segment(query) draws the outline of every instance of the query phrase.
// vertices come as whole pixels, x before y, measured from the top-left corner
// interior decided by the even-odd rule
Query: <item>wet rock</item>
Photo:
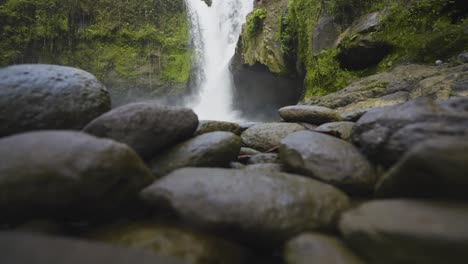
[[[379,197],[434,197],[467,198],[468,194],[465,187],[468,186],[468,178],[466,174],[468,170],[468,137],[460,137],[446,138],[442,137],[429,140],[419,144],[409,150],[403,157],[381,180],[377,186],[376,193]]]
[[[239,135],[242,133],[242,129],[239,124],[230,122],[220,121],[211,121],[203,120],[205,121],[200,121],[200,122],[196,131],[195,130],[195,135],[199,135],[207,133],[212,132],[220,131],[231,132],[237,135]]]
[[[329,134],[347,141],[350,139],[351,133],[355,123],[353,122],[341,121],[343,122],[333,122],[324,124],[316,128],[315,131]]]
[[[131,223],[108,227],[94,231],[90,236],[92,239],[96,239],[100,241],[133,248],[138,248],[151,250],[161,256],[171,257],[182,260],[186,263],[196,264],[215,263],[236,264],[245,263],[247,256],[247,251],[241,247],[231,242],[198,232],[168,224],[141,222]]]
[[[421,98],[407,102],[404,104],[372,110],[367,113],[356,123],[352,136],[352,140],[368,158],[387,167],[393,165],[410,148],[421,141],[441,136],[461,136],[468,135],[468,113],[467,109],[468,103],[468,98],[455,98],[439,103],[427,98]]]
[[[365,203],[359,207],[345,213],[341,218],[340,227],[342,233],[350,246],[369,259],[371,264],[405,264],[424,263],[431,264],[454,263],[464,263],[468,257],[468,230],[467,226],[468,218],[468,204],[444,202],[404,200],[383,200]]]
[[[445,100],[449,98],[459,83],[468,78],[468,64],[464,64],[456,67],[438,67],[412,64],[397,66],[391,71],[369,76],[358,80],[354,82],[342,90],[325,96],[317,97],[311,99],[304,103],[308,105],[318,105],[334,109],[340,113],[347,120],[356,121],[366,112],[374,108],[398,104],[403,103],[413,98],[423,96],[438,100]]]
[[[285,169],[283,165],[276,163],[262,163],[258,164],[254,164],[248,165],[243,168],[246,170],[261,171],[268,172],[281,172],[285,171]]]
[[[350,30],[353,34],[363,34],[376,31],[383,18],[385,14],[385,12],[377,11],[363,16],[356,20],[351,27]]]
[[[342,120],[339,114],[335,111],[331,109],[324,107],[318,106],[314,106],[296,105],[294,106],[289,106],[279,109],[279,113],[282,118],[286,121],[291,122],[304,122],[316,125],[321,125],[325,123],[338,121]]]
[[[347,196],[336,188],[313,180],[290,174],[248,170],[217,169],[207,168],[187,168],[175,171],[142,191],[141,197],[150,204],[157,206],[168,205],[185,220],[207,227],[237,230],[249,237],[249,241],[256,241],[253,243],[267,244],[279,242],[286,238],[308,230],[325,229],[333,229],[340,213],[348,207],[349,203]]]
[[[314,56],[319,55],[322,50],[328,49],[335,48],[337,44],[338,38],[340,34],[340,30],[339,25],[335,22],[335,18],[332,16],[323,16],[325,17],[320,17],[313,31],[312,42],[312,48]]]
[[[455,96],[460,97],[468,96],[468,78],[460,80],[459,81],[455,83],[453,87],[451,96]]]
[[[132,264],[136,263],[143,264],[152,264],[156,263],[165,264],[179,264],[186,263],[173,258],[160,256],[150,251],[111,246],[100,243],[90,242],[60,238],[8,232],[10,233],[0,233],[0,248],[2,248],[2,254],[0,254],[0,262],[6,264],[18,264],[22,263],[35,264],[65,263],[70,264],[104,263],[123,264]]]
[[[265,123],[263,124],[259,124],[249,128],[241,135],[242,141],[245,145],[254,149],[261,151],[268,151],[278,146],[283,138],[289,134],[297,131],[306,129],[302,126],[297,124],[291,123]]]
[[[230,161],[235,161],[240,150],[241,141],[239,137],[229,132],[211,132],[196,137],[175,146],[162,153],[149,163],[152,170],[153,174],[162,176],[176,169],[184,167],[227,167]]]
[[[110,138],[126,144],[130,146],[140,155],[145,159],[149,159],[166,148],[182,141],[192,136],[198,125],[198,118],[192,110],[183,108],[175,108],[163,106],[153,102],[141,102],[122,106],[111,111],[99,117],[94,120],[84,128],[85,132],[101,137]]]
[[[254,149],[243,147],[242,147],[239,154],[240,156],[245,155],[253,155],[251,156],[255,155],[260,154],[262,153]]]
[[[260,124],[259,122],[244,122],[239,124],[241,128],[242,132],[253,126]]]
[[[229,168],[234,169],[242,169],[246,167],[246,165],[242,163],[238,162],[230,162],[229,164]]]
[[[249,160],[248,163],[249,164],[254,164],[273,163],[279,163],[280,161],[278,155],[279,154],[271,153],[263,153],[252,156]]]
[[[365,262],[348,248],[344,242],[337,238],[331,236],[314,233],[306,233],[298,236],[287,242],[284,249],[284,256],[286,264],[307,264],[312,263],[335,264],[364,264]]]
[[[33,132],[7,137],[0,140],[0,204],[1,215],[0,222],[33,217],[65,217],[69,216],[86,217],[96,217],[115,210],[123,211],[127,202],[133,201],[141,189],[151,183],[154,179],[149,170],[135,152],[125,145],[111,140],[101,139],[79,132],[57,131],[45,131],[41,132]]]
[[[111,104],[107,89],[90,73],[70,67],[36,64],[38,65],[16,65],[0,69],[0,137],[27,131],[50,129],[81,129],[91,120],[105,112],[110,110]]]
[[[281,142],[279,155],[283,163],[287,166],[290,171],[300,174],[309,176],[339,187],[350,193],[357,194],[362,194],[369,193],[373,190],[376,178],[372,167],[363,155],[351,144],[345,141],[321,133],[306,131],[300,131],[289,135]]]

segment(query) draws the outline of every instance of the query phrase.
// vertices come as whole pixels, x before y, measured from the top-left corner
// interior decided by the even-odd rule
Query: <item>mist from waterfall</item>
[[[232,103],[233,79],[230,70],[230,63],[235,53],[237,43],[247,16],[253,10],[254,4],[254,0],[213,0],[211,7],[201,0],[186,0],[191,27],[190,33],[195,50],[195,60],[196,78],[195,82],[199,95],[198,99],[192,106],[192,107],[201,120],[209,120],[240,121],[240,117],[232,108]]]

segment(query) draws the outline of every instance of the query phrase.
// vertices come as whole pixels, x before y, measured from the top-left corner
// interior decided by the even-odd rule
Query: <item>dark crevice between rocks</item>
[[[373,41],[366,40],[362,40],[348,48],[342,48],[337,57],[338,60],[342,69],[357,71],[377,66],[383,59],[393,51],[393,47],[385,42]]]

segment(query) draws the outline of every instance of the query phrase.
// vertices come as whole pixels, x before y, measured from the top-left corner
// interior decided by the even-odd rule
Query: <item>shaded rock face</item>
[[[0,136],[5,136],[17,133],[35,130],[54,129],[81,129],[91,120],[105,112],[110,110],[111,104],[107,89],[90,73],[77,69],[69,67],[49,65],[16,65],[0,69]]]
[[[100,241],[128,247],[146,249],[151,250],[161,256],[171,257],[182,260],[186,263],[195,264],[217,263],[236,264],[246,263],[247,255],[247,251],[241,247],[231,242],[212,236],[173,225],[159,223],[139,222],[133,222],[131,223],[103,228],[92,232],[91,237]]]
[[[95,119],[84,128],[85,132],[101,137],[110,138],[126,144],[130,146],[140,155],[145,159],[149,159],[166,148],[172,145],[180,142],[192,136],[198,125],[198,117],[192,110],[183,108],[174,108],[160,105],[153,102],[142,102],[125,105],[115,109]]]
[[[303,122],[315,125],[321,125],[325,123],[337,121],[341,121],[342,119],[340,115],[335,111],[326,107],[316,106],[295,105],[291,106],[284,107],[278,110],[279,114],[285,121],[292,122]]]
[[[354,146],[347,142],[330,136],[315,132],[305,131],[300,131],[289,135],[281,141],[280,150],[279,154],[282,161],[290,171],[309,176],[339,187],[348,192],[358,194],[368,194],[373,190],[376,178],[371,165],[361,153]]]
[[[352,252],[343,241],[335,237],[313,233],[305,233],[292,239],[286,243],[284,250],[284,257],[286,264],[308,264],[313,263],[336,264],[362,264],[366,263]]]
[[[278,116],[277,109],[287,105],[296,104],[299,100],[302,93],[302,78],[286,77],[279,76],[269,72],[266,66],[260,64],[256,64],[251,66],[245,65],[238,65],[234,64],[232,67],[235,89],[233,92],[233,108],[240,112],[242,116],[249,120],[266,121],[278,120]]]
[[[463,91],[463,81],[468,79],[468,65],[466,64],[451,68],[441,67],[436,67],[410,64],[406,65],[398,66],[391,71],[378,74],[363,78],[351,84],[342,90],[328,95],[311,99],[303,103],[309,105],[317,105],[331,108],[337,111],[348,120],[356,120],[369,110],[373,108],[399,104],[418,97],[428,97],[438,100],[443,100],[447,99],[452,95],[457,95],[457,90]]]
[[[330,49],[336,47],[338,39],[340,35],[340,26],[335,22],[335,18],[332,16],[323,16],[325,17],[320,17],[313,31],[312,42],[312,48],[314,56],[319,55],[322,50]]]
[[[232,133],[228,132],[212,132],[201,135],[179,144],[163,152],[149,163],[152,170],[153,174],[161,176],[166,174],[176,169],[187,167],[227,167],[230,161],[235,161],[241,149],[241,139]]]
[[[221,121],[202,120],[199,123],[197,130],[195,131],[195,135],[200,135],[206,133],[220,131],[231,132],[237,135],[241,135],[242,129],[240,125],[236,123]]]
[[[395,163],[406,151],[419,142],[441,136],[464,136],[468,135],[468,113],[467,109],[468,102],[468,98],[455,98],[439,103],[427,98],[420,98],[400,105],[376,109],[372,110],[367,113],[357,122],[352,135],[352,140],[362,151],[371,160],[387,167]]]
[[[344,69],[351,70],[362,70],[378,65],[387,55],[391,53],[393,48],[388,44],[384,42],[379,41],[375,41],[371,39],[363,38],[352,43],[345,47],[341,47],[337,58],[340,63],[340,67]]]
[[[188,168],[175,171],[142,191],[141,196],[147,202],[154,205],[168,205],[184,219],[203,226],[233,229],[238,230],[260,244],[267,244],[277,242],[307,230],[326,229],[333,229],[340,213],[348,207],[349,201],[345,194],[333,187],[313,180],[290,174],[248,170],[196,168]]]
[[[265,123],[263,124],[259,124],[252,127],[243,132],[241,136],[243,144],[254,149],[261,151],[268,151],[278,146],[283,138],[292,133],[301,130],[306,130],[303,126],[297,124],[291,123]]]
[[[377,196],[382,197],[436,197],[467,198],[468,194],[466,188],[468,185],[468,177],[466,177],[468,169],[468,137],[442,137],[428,140],[421,143],[410,149],[401,159],[381,180],[377,186],[376,191]]]
[[[150,251],[135,249],[127,249],[120,247],[111,246],[99,243],[51,237],[44,237],[22,233],[4,232],[0,234],[0,246],[2,249],[2,254],[0,254],[0,262],[7,264],[19,263],[38,264],[61,263],[74,264],[97,263],[131,264],[135,263],[146,264],[152,264],[156,263],[165,264],[183,264],[184,262],[173,258],[160,256]]]
[[[0,191],[2,195],[0,199],[1,217],[7,220],[28,217],[52,216],[57,217],[77,216],[84,217],[89,213],[94,217],[116,209],[123,210],[126,202],[133,201],[141,189],[151,183],[154,179],[149,170],[135,152],[125,145],[111,140],[101,139],[79,132],[51,131],[33,132],[7,137],[0,140]]]
[[[275,163],[279,163],[280,161],[278,155],[279,154],[271,153],[260,153],[262,154],[257,154],[253,156],[249,159],[248,164],[256,164]]]
[[[340,223],[340,229],[349,245],[361,254],[369,259],[371,264],[399,264],[422,263],[434,264],[447,263],[464,263],[468,257],[468,230],[466,226],[468,219],[468,206],[464,204],[441,202],[402,200],[383,200],[365,203],[359,207],[345,213],[342,217]]]

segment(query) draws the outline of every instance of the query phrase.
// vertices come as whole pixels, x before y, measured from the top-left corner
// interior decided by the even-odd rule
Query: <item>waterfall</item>
[[[191,28],[190,32],[195,51],[195,66],[197,78],[195,82],[198,87],[199,95],[198,101],[192,106],[200,119],[207,120],[239,121],[239,117],[236,112],[232,109],[232,92],[234,84],[230,70],[230,63],[235,53],[237,43],[247,16],[253,10],[254,4],[254,0],[213,0],[211,7],[201,0],[185,0],[187,5]]]

